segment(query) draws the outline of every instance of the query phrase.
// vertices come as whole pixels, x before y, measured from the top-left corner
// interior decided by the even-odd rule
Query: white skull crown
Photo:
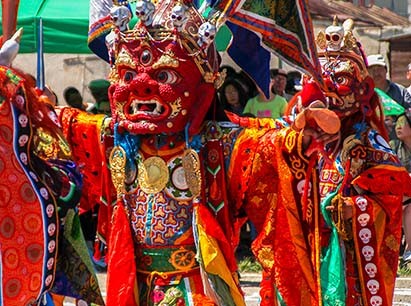
[[[185,24],[188,20],[188,10],[186,6],[181,4],[178,4],[173,7],[173,8],[170,16],[174,26],[174,28],[178,30],[179,31],[183,28]]]
[[[123,6],[114,6],[110,11],[110,15],[113,22],[118,29],[122,32],[128,30],[128,24],[131,18],[131,13],[129,9],[127,7]]]
[[[141,0],[137,2],[136,3],[135,15],[147,26],[151,25],[153,21],[153,17],[155,9],[155,5],[149,0]]]
[[[340,51],[341,47],[342,47],[342,43],[344,36],[344,28],[341,26],[332,24],[331,26],[327,27],[325,31],[326,45],[328,51]]]
[[[211,44],[215,37],[217,30],[215,25],[208,21],[207,21],[200,26],[198,32],[199,38],[197,42],[199,46],[203,48],[207,47]]]

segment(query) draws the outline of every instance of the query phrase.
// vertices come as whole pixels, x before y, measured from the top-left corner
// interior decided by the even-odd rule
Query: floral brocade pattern
[[[305,240],[304,236],[309,237],[308,230],[312,226],[303,214],[301,203],[297,201],[299,192],[290,187],[300,180],[304,181],[307,169],[306,161],[298,153],[299,139],[292,129],[286,129],[277,133],[275,138],[272,138],[273,146],[284,150],[277,150],[270,156],[263,156],[274,164],[275,170],[280,176],[274,180],[277,187],[276,195],[272,199],[271,205],[262,232],[252,246],[253,252],[266,270],[271,273],[271,278],[287,305],[314,305],[317,298],[317,278],[315,261],[310,256],[310,250],[315,244],[315,238],[310,241]],[[313,193],[307,197],[313,202]],[[295,173],[299,173],[299,179],[295,179]],[[291,288],[299,288],[298,292]]]
[[[2,270],[3,304],[13,306],[26,305],[35,302],[38,296],[51,286],[54,279],[53,272],[56,262],[56,253],[57,249],[56,240],[58,231],[57,226],[57,207],[47,187],[43,185],[36,173],[29,166],[28,146],[31,132],[28,123],[24,120],[14,125],[12,115],[19,117],[19,111],[13,104],[3,103],[0,107],[0,142],[5,150],[0,157],[0,214],[2,218],[0,222],[0,235],[2,247],[2,259],[1,266]],[[21,94],[17,99],[24,108],[26,102]],[[20,113],[20,118],[28,117]],[[44,248],[45,244],[49,248]]]
[[[130,219],[136,238],[139,244],[151,246],[161,246],[174,245],[179,238],[188,241],[192,240],[190,221],[192,217],[192,205],[191,201],[179,201],[168,196],[165,192],[161,192],[154,195],[147,195],[141,190],[135,195],[130,195],[126,197],[127,201],[132,208]]]

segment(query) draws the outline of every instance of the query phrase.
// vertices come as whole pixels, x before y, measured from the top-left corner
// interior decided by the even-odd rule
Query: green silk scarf
[[[345,306],[346,290],[344,265],[343,251],[341,247],[338,235],[337,230],[332,220],[330,212],[326,210],[326,206],[331,206],[331,201],[338,191],[329,194],[321,203],[321,211],[326,223],[331,229],[331,233],[328,246],[322,248],[321,255],[321,263],[320,272],[323,306]]]

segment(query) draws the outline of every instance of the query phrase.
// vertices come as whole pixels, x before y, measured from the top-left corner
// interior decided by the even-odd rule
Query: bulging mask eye
[[[151,64],[153,57],[151,51],[146,49],[146,50],[143,51],[140,56],[140,63],[144,65],[145,66],[147,66]]]
[[[123,76],[122,80],[123,78],[124,83],[128,84],[129,83],[135,78],[136,74],[136,72],[131,70],[127,70],[123,75]]]
[[[349,83],[349,79],[347,77],[343,76],[339,76],[335,77],[336,84],[337,83],[341,85],[348,85]]]
[[[177,83],[180,79],[180,77],[175,71],[171,70],[162,70],[158,72],[157,77],[158,82],[165,84],[173,84]]]

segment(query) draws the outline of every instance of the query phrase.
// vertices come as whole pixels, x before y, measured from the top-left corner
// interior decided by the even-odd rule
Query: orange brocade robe
[[[308,234],[315,226],[316,219],[312,217],[307,220],[303,217],[303,210],[298,197],[293,194],[298,190],[292,186],[307,176],[308,161],[298,154],[297,150],[293,151],[299,144],[298,134],[292,130],[287,128],[280,130],[273,130],[246,129],[239,137],[233,152],[230,171],[230,179],[237,179],[244,183],[236,201],[237,205],[244,205],[248,215],[256,227],[259,237],[266,237],[263,243],[258,246],[254,245],[254,251],[258,259],[267,273],[272,275],[275,285],[289,305],[315,305],[318,298],[318,280],[317,263],[311,254],[314,249],[307,241]],[[313,199],[309,199],[310,206],[304,209],[304,215],[313,216]],[[240,161],[250,164],[249,171],[242,171],[246,168],[237,165]],[[263,305],[274,305],[276,295],[271,293],[270,300]],[[256,156],[250,157],[248,161],[244,161],[248,151],[258,152]],[[282,155],[283,149],[287,151],[288,164]],[[235,181],[230,180],[230,188],[235,188]],[[312,243],[316,244],[317,237],[311,236]],[[264,291],[274,290],[269,285]],[[268,285],[263,281],[262,288]],[[265,224],[264,219],[268,220]]]
[[[280,297],[286,305],[335,305],[336,299],[329,295],[329,287],[339,282],[348,285],[342,288],[342,297],[340,301],[342,305],[354,305],[360,301],[365,306],[381,301],[383,305],[391,305],[398,262],[399,242],[401,234],[401,209],[402,197],[410,183],[410,178],[388,146],[376,132],[371,130],[363,133],[360,140],[336,153],[334,163],[327,163],[318,156],[313,156],[308,160],[301,152],[302,135],[290,128],[278,130],[264,131],[257,129],[246,129],[239,137],[233,152],[230,171],[230,188],[239,190],[234,202],[239,206],[244,205],[251,219],[255,215],[263,216],[268,209],[266,223],[261,227],[261,220],[257,220],[256,227],[259,235],[253,246],[253,251],[267,274],[271,277],[272,286],[263,283],[267,290],[277,289]],[[320,267],[325,255],[321,252],[329,248],[332,227],[339,227],[337,231],[351,232],[351,237],[338,236],[341,243],[345,244],[345,260],[346,269],[339,275],[328,276]],[[337,201],[341,198],[347,199],[353,202],[353,216],[351,225],[334,224],[330,227],[326,225],[320,207],[326,196],[334,192],[338,193],[333,199]],[[274,294],[270,295],[271,300],[263,305],[273,305],[276,299]],[[356,192],[354,186],[360,187],[363,191],[361,195]],[[341,163],[341,154],[346,157]],[[252,156],[248,152],[259,152]],[[340,248],[336,252],[344,252]],[[344,176],[344,171],[350,174]]]

